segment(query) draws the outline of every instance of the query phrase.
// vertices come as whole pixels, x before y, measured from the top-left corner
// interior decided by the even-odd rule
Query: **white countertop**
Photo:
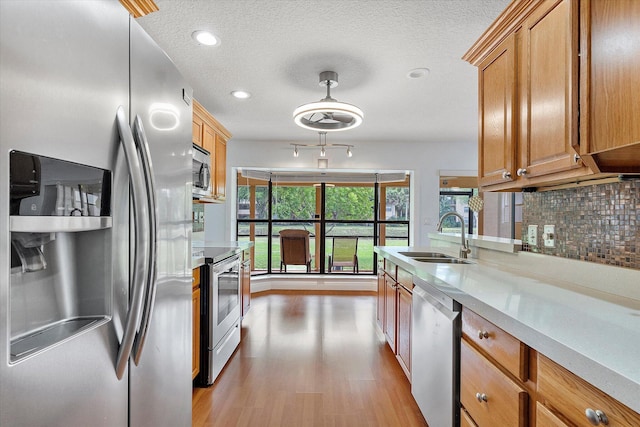
[[[597,271],[602,277],[591,277],[590,282],[600,282],[602,289],[567,280],[567,276],[580,278],[580,274],[569,274],[557,279],[529,270],[518,270],[524,266],[517,264],[500,264],[480,259],[470,259],[471,264],[432,264],[415,261],[398,253],[405,251],[428,251],[447,252],[438,247],[423,248],[409,247],[376,247],[375,251],[444,292],[471,310],[477,313],[636,411],[640,413],[640,300],[634,297],[640,284],[640,271],[599,265]],[[532,257],[528,254],[523,256],[528,261],[547,263],[551,272],[554,261],[575,268],[589,263],[569,260],[559,261],[549,256]],[[607,281],[616,281],[615,289],[637,289],[631,292],[632,297],[614,294],[606,285]],[[519,255],[511,254],[513,259]]]

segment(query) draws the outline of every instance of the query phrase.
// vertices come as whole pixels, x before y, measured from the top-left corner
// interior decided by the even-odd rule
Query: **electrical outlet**
[[[553,225],[544,225],[543,232],[544,247],[555,247],[555,226]]]
[[[538,225],[529,225],[528,228],[527,239],[527,243],[531,246],[537,246],[537,233]]]

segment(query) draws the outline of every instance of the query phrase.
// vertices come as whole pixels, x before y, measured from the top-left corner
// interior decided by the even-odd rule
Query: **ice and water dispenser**
[[[62,342],[88,329],[108,321],[111,315],[112,279],[112,260],[111,175],[110,171],[57,159],[12,150],[10,154],[10,226],[11,248],[10,301],[11,364],[45,349]]]

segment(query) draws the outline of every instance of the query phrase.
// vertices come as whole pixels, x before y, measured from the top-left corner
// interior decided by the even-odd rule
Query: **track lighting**
[[[297,158],[299,155],[299,147],[320,147],[320,157],[326,157],[326,149],[331,148],[342,148],[346,147],[347,151],[346,153],[348,157],[352,157],[354,155],[351,149],[355,146],[348,144],[343,144],[337,143],[333,144],[329,144],[326,142],[327,132],[318,132],[319,136],[319,140],[318,144],[312,144],[292,143],[294,149],[293,156]]]

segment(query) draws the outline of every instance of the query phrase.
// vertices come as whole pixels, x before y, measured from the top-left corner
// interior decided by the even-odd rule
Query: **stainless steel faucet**
[[[439,220],[437,226],[437,231],[440,232],[442,231],[442,224],[445,219],[450,216],[455,216],[460,219],[461,227],[461,246],[459,254],[460,258],[467,258],[467,256],[471,251],[468,246],[465,236],[465,224],[464,219],[459,213],[455,212],[448,212],[443,214]]]

